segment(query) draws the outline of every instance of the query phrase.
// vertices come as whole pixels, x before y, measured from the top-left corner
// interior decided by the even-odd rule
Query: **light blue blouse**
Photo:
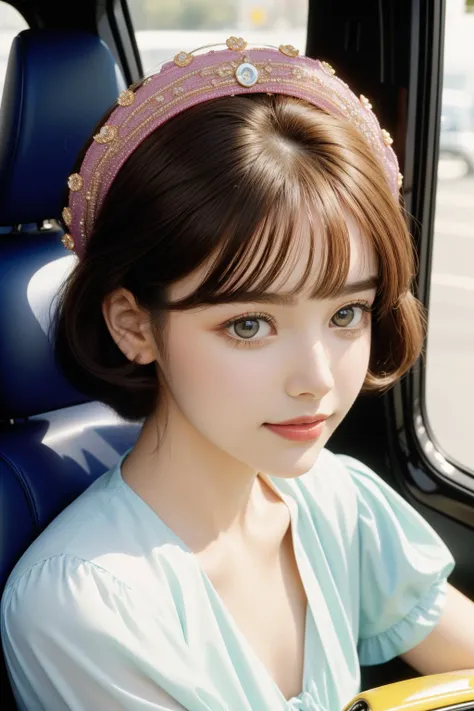
[[[308,598],[303,687],[300,696],[286,700],[238,627],[190,550],[122,479],[120,463],[102,476],[54,520],[25,553],[10,576],[2,599],[1,630],[8,669],[20,709],[27,711],[92,711],[167,711],[184,707],[190,711],[339,711],[360,689],[360,665],[380,664],[416,646],[437,624],[446,594],[446,579],[455,564],[446,546],[422,517],[405,501],[368,468],[356,460],[323,450],[313,468],[302,477],[287,480],[271,477],[267,480],[289,505],[297,563]]]

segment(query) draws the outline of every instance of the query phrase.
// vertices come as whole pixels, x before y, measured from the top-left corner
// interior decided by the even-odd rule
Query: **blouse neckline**
[[[137,505],[145,509],[164,530],[169,538],[192,558],[194,564],[198,569],[207,591],[220,608],[240,645],[244,650],[246,656],[251,658],[261,669],[263,674],[287,709],[301,709],[309,711],[316,711],[317,707],[307,706],[308,696],[314,701],[307,691],[310,635],[311,619],[315,625],[316,621],[311,605],[309,590],[300,560],[301,553],[297,534],[298,510],[296,502],[291,496],[281,492],[269,476],[262,473],[259,474],[275,493],[287,506],[289,511],[293,550],[298,570],[306,596],[307,604],[305,619],[305,632],[303,656],[303,667],[302,690],[298,695],[287,699],[265,665],[240,628],[200,563],[198,558],[185,542],[170,528],[156,512],[125,480],[122,475],[122,465],[130,449],[120,458],[116,468],[117,478],[121,487],[125,490],[129,498],[133,499]]]

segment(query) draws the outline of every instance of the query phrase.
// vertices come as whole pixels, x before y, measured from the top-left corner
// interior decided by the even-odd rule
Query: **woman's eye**
[[[266,338],[271,332],[272,321],[268,317],[258,316],[254,316],[240,317],[223,325],[226,330],[230,330],[230,335],[235,339],[241,339],[245,341],[250,341],[258,335],[258,339],[259,341]]]
[[[351,304],[344,307],[337,311],[335,315],[331,318],[331,323],[338,328],[345,329],[356,329],[362,325],[371,310],[370,305],[361,303],[362,304]]]

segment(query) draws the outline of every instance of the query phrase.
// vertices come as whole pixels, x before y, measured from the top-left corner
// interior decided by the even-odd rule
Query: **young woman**
[[[65,286],[58,315],[56,342],[59,361],[73,383],[126,418],[144,422],[137,444],[54,521],[24,555],[10,576],[2,601],[3,644],[12,681],[21,710],[232,711],[339,711],[360,689],[360,665],[378,664],[400,655],[423,674],[474,666],[474,605],[445,582],[455,564],[445,545],[419,514],[362,463],[323,449],[360,392],[385,389],[408,370],[420,352],[423,334],[422,312],[410,289],[414,270],[411,242],[399,203],[400,178],[389,134],[381,129],[366,97],[356,97],[327,64],[302,57],[291,47],[249,49],[241,38],[230,38],[225,49],[179,54],[160,72],[122,94],[69,179],[69,204],[62,215],[69,231],[63,242],[78,255],[78,263]]]

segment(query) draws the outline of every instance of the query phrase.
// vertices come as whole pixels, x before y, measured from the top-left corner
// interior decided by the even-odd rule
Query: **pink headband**
[[[390,134],[382,130],[367,98],[362,95],[358,99],[343,81],[334,76],[335,72],[329,64],[298,55],[299,51],[290,45],[281,45],[279,49],[273,48],[246,49],[247,43],[241,38],[231,37],[226,41],[227,49],[209,51],[203,54],[181,52],[163,66],[160,72],[149,77],[135,90],[127,89],[118,96],[118,105],[92,141],[79,172],[68,177],[69,206],[63,209],[62,218],[69,231],[62,239],[64,246],[82,257],[87,240],[109,189],[121,167],[137,147],[159,126],[191,106],[219,97],[253,93],[283,94],[302,99],[334,115],[347,119],[360,129],[384,168],[391,191],[397,200],[402,181]]]

